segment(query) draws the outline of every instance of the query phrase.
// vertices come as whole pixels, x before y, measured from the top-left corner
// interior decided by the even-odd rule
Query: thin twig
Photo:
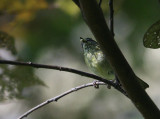
[[[46,105],[50,103],[55,101],[56,102],[61,98],[73,92],[75,92],[81,89],[93,86],[95,85],[95,82],[91,83],[89,83],[78,86],[67,91],[57,96],[47,100],[44,102],[43,102],[40,104],[34,107],[23,114],[19,117],[16,119],[24,119],[22,118],[26,117],[33,112]],[[101,82],[96,82],[96,85],[107,85],[105,83]]]
[[[104,82],[110,85],[112,85],[112,83],[109,83],[111,82],[107,80],[93,74],[88,73],[78,70],[70,68],[58,66],[52,65],[47,65],[43,64],[33,63],[29,61],[29,62],[14,61],[8,60],[0,60],[0,64],[6,64],[20,66],[25,66],[37,68],[52,69],[62,71],[74,73],[79,75],[84,76],[91,78],[96,79],[100,81]]]
[[[99,8],[101,6],[102,0],[99,0],[99,4],[98,2]]]
[[[95,79],[103,82],[113,87],[119,91],[126,96],[127,96],[126,92],[118,85],[114,83],[113,82],[100,77],[93,74],[88,73],[78,70],[70,68],[58,66],[48,65],[40,64],[29,62],[12,61],[8,60],[0,60],[0,64],[7,64],[21,66],[26,66],[30,67],[39,68],[52,69],[62,71],[73,73],[83,76]]]
[[[114,38],[115,33],[114,35],[114,11],[113,4],[113,0],[109,0],[109,4],[110,12],[110,21],[109,19],[110,23],[110,30]]]

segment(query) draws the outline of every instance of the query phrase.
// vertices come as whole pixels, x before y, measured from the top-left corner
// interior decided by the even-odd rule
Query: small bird
[[[100,48],[99,44],[95,41],[90,38],[86,38],[84,39],[80,37],[81,44],[83,49],[84,58],[85,62],[91,71],[97,75],[108,80],[115,80],[116,78],[115,74],[112,68],[108,62],[106,56],[105,56]],[[149,87],[149,85],[140,79],[138,78],[139,81],[142,87],[143,88],[145,89]]]

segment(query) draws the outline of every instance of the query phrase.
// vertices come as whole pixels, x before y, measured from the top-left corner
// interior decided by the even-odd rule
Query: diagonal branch
[[[95,85],[94,81],[93,83],[84,84],[80,86],[78,86],[67,91],[57,96],[47,100],[44,102],[43,102],[40,104],[34,107],[23,114],[19,117],[16,119],[22,119],[26,117],[33,112],[50,103],[55,101],[56,102],[60,99],[69,94],[77,91],[84,88],[90,87]],[[96,85],[107,85],[105,83],[101,82],[96,82]]]
[[[109,0],[109,4],[110,12],[110,30],[113,37],[114,37],[114,11],[113,4],[113,0]]]
[[[73,0],[75,3],[75,1],[79,1],[80,5],[80,8],[83,15],[83,17],[85,21],[91,30],[97,41],[99,43],[102,50],[106,56],[109,62],[117,75],[119,79],[126,91],[132,101],[137,108],[146,119],[155,119],[160,118],[160,112],[156,105],[154,103],[147,94],[142,88],[137,80],[138,78],[135,74],[123,55],[115,41],[107,25],[103,14],[101,9],[98,5],[96,1],[97,0]]]
[[[0,64],[7,64],[21,66],[26,66],[30,67],[39,68],[52,69],[62,71],[73,73],[83,76],[90,78],[92,78],[103,82],[113,87],[117,90],[123,94],[128,97],[124,89],[122,88],[118,85],[114,83],[113,82],[100,77],[93,74],[88,73],[78,70],[70,68],[58,66],[48,65],[40,64],[29,62],[12,61],[8,60],[0,60]]]

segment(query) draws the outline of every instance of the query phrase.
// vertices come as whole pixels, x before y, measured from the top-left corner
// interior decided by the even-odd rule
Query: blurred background
[[[90,72],[84,63],[82,51],[79,37],[89,37],[94,38],[92,34],[83,20],[79,10],[75,4],[70,0],[0,0],[0,59],[12,60],[29,61],[43,64],[63,66],[85,71]],[[148,49],[143,46],[143,36],[147,29],[154,23],[160,19],[159,11],[160,7],[158,0],[136,0],[132,1],[126,0],[115,0],[114,4],[115,12],[115,38],[120,48],[135,72],[139,77],[147,82],[150,86],[147,92],[160,109],[160,94],[159,89],[160,79],[159,81],[160,73],[160,49]],[[12,119],[16,118],[31,108],[44,101],[60,94],[67,90],[82,84],[93,81],[93,79],[86,78],[75,74],[53,70],[29,68],[17,66],[5,65],[0,65],[0,110],[0,119]],[[131,102],[131,101],[114,89],[113,88],[109,90],[106,86],[100,86],[101,89],[87,88],[71,94],[38,110],[34,112],[27,117],[29,119],[61,119],[66,118],[75,119],[142,119],[141,115]],[[109,15],[108,0],[102,0],[102,7],[107,23],[109,23]]]

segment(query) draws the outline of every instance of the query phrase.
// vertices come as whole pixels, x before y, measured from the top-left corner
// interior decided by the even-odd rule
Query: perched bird
[[[99,44],[95,41],[90,38],[86,38],[84,39],[80,37],[81,44],[83,49],[83,51],[85,62],[91,71],[97,75],[103,78],[110,80],[114,80],[116,78],[115,75],[114,71],[113,70],[107,60],[105,55],[103,53],[99,46]],[[149,87],[149,85],[140,79],[138,78],[139,81],[142,87],[143,88],[145,89]]]

